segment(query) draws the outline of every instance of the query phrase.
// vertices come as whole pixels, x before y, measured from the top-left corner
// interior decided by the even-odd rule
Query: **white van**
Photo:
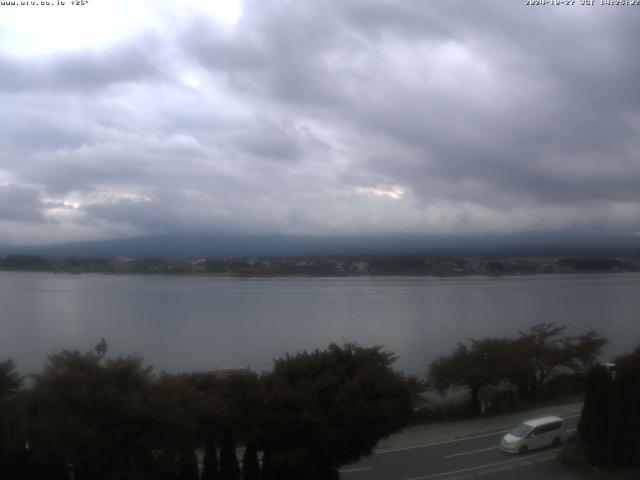
[[[546,417],[529,420],[520,425],[512,431],[504,436],[500,445],[501,450],[510,453],[525,453],[531,450],[551,446],[560,446],[565,438],[565,434],[563,426],[563,419],[555,416]]]

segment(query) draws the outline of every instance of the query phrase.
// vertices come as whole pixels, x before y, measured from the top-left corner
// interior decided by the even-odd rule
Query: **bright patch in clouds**
[[[408,189],[404,187],[398,186],[393,186],[385,188],[359,187],[355,188],[358,194],[365,195],[372,197],[376,197],[389,198],[395,200],[399,200],[404,199],[408,192]]]

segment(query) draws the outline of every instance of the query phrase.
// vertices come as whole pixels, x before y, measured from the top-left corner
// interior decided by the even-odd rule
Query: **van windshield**
[[[513,435],[522,438],[526,437],[533,429],[534,428],[525,424],[521,424],[510,433]]]

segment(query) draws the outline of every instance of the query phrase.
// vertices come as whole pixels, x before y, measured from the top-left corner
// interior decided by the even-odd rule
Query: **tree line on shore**
[[[640,270],[640,260],[636,257],[593,257],[541,258],[492,256],[466,257],[446,255],[309,255],[294,257],[242,257],[195,259],[189,260],[151,257],[139,258],[84,258],[74,257],[53,259],[32,255],[17,254],[0,257],[0,270],[69,273],[77,273],[200,274],[246,276],[343,276],[376,275],[455,276],[464,275],[516,275],[601,272],[632,272]]]
[[[445,392],[452,387],[468,389],[471,414],[481,411],[480,395],[483,389],[491,388],[509,392],[513,389],[521,399],[530,399],[535,397],[553,381],[559,389],[566,388],[570,389],[582,383],[586,370],[596,362],[607,340],[595,331],[591,330],[584,334],[572,336],[565,334],[567,326],[554,323],[542,323],[533,326],[525,331],[519,331],[517,338],[502,338],[490,337],[470,341],[469,345],[461,343],[449,354],[439,357],[431,364],[428,376],[430,385],[441,392]]]
[[[582,388],[587,370],[595,364],[606,340],[594,331],[575,336],[565,335],[566,327],[546,322],[520,332],[516,338],[485,338],[458,345],[451,353],[433,360],[425,381],[394,370],[395,356],[379,347],[330,344],[326,349],[289,355],[275,360],[272,370],[261,374],[242,369],[176,374],[156,373],[137,356],[106,358],[103,349],[86,353],[65,351],[49,356],[42,373],[25,382],[11,361],[0,362],[0,479],[36,479],[73,480],[243,480],[338,479],[337,468],[370,454],[379,440],[399,430],[416,418],[416,412],[425,408],[424,393],[427,388],[445,392],[450,386],[469,390],[470,413],[479,413],[481,392],[489,387],[515,392],[520,398],[533,399],[552,383],[565,383],[569,389]],[[236,458],[237,446],[245,447],[240,464]]]

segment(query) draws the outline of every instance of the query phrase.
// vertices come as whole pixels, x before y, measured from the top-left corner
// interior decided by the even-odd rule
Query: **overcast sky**
[[[171,233],[325,234],[378,233],[499,233],[545,231],[640,232],[640,103],[639,6],[528,6],[518,0],[92,0],[85,6],[0,6],[0,243],[33,244]]]

